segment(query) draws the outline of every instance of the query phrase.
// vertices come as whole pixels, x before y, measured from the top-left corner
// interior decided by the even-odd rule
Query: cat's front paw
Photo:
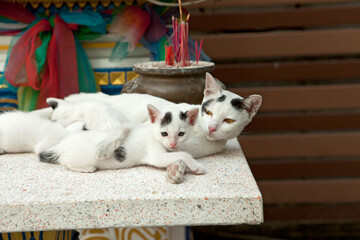
[[[186,170],[186,164],[182,160],[178,160],[168,166],[167,167],[167,179],[170,183],[177,184],[182,182],[184,178],[185,168]]]

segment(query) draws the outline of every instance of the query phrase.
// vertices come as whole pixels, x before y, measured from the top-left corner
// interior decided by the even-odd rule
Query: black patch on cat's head
[[[115,148],[114,155],[115,159],[120,162],[123,162],[126,158],[126,151],[124,147],[121,146],[119,147],[116,149]]]
[[[213,100],[214,99],[211,99],[203,103],[201,109],[202,113],[204,113],[206,108]]]
[[[179,116],[181,120],[186,121],[187,117],[187,112],[188,111],[184,112],[181,111]]]
[[[41,162],[48,163],[52,163],[57,161],[59,157],[55,152],[51,151],[44,151],[39,154],[39,158]]]
[[[161,120],[161,127],[163,127],[171,123],[172,120],[172,116],[171,112],[167,112],[163,118]]]
[[[227,96],[223,95],[217,99],[217,102],[222,102],[227,98],[225,97]]]
[[[243,99],[237,98],[231,100],[231,104],[235,109],[239,110],[243,109]]]
[[[54,110],[57,108],[58,104],[58,102],[56,101],[51,101],[47,102],[50,107]]]

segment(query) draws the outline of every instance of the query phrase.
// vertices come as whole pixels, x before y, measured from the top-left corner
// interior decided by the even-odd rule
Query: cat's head
[[[201,107],[199,122],[204,133],[206,133],[206,137],[210,140],[228,140],[238,136],[247,124],[251,122],[252,119],[256,114],[262,103],[262,97],[259,95],[250,95],[249,97],[245,98],[221,88],[211,74],[207,73],[206,76],[206,84],[204,92],[204,96]]]
[[[46,99],[47,104],[53,109],[52,115],[51,116],[51,120],[59,123],[65,127],[66,127],[74,122],[78,121],[77,118],[78,112],[75,105],[67,101],[62,99],[54,98],[51,97]]]
[[[198,116],[199,108],[194,108],[189,110],[183,113],[180,109],[172,109],[168,111],[164,111],[162,112],[152,105],[147,105],[149,119],[151,124],[152,133],[156,140],[158,141],[166,148],[170,151],[176,150],[189,136],[193,128],[196,123]]]

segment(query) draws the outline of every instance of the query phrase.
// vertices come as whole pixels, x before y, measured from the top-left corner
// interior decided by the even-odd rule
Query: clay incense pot
[[[191,62],[191,65],[187,67],[167,66],[164,61],[155,61],[151,62],[138,63],[134,65],[134,70],[139,76],[127,83],[123,86],[122,93],[145,93],[163,98],[176,103],[184,102],[192,104],[200,104],[203,98],[203,92],[205,85],[205,76],[206,72],[210,72],[215,68],[215,64],[211,62],[199,61],[198,64],[195,62]]]

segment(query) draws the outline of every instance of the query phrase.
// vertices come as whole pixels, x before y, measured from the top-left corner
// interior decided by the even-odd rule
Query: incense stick
[[[177,1],[179,2],[179,8],[180,18],[180,22],[182,22],[182,13],[181,0]]]
[[[165,57],[167,61],[165,61],[167,65],[177,65],[183,67],[190,66],[190,60],[188,43],[189,31],[189,24],[188,22],[190,18],[190,13],[187,14],[186,19],[183,19],[183,15],[181,3],[181,0],[178,0],[180,16],[179,23],[178,19],[173,16],[172,19],[173,35],[168,39],[172,39],[173,44],[170,46],[165,45],[166,51]],[[196,50],[195,56],[197,56],[197,52]]]

